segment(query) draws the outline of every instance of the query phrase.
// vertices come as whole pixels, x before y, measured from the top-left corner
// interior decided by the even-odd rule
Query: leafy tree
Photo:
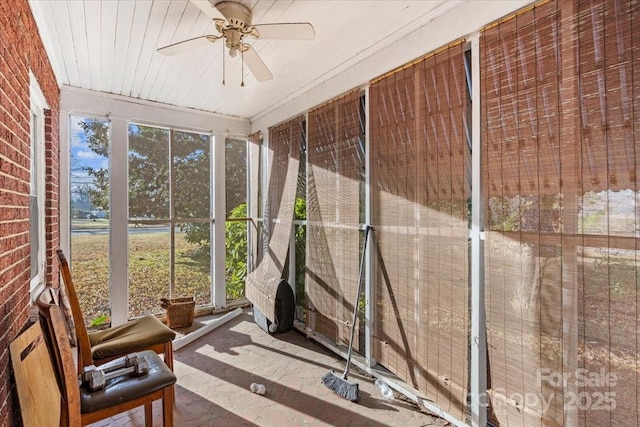
[[[210,145],[209,136],[183,132],[173,132],[172,156],[173,171],[170,171],[169,152],[169,130],[144,126],[131,125],[129,129],[129,210],[131,218],[170,218],[170,172],[174,173],[174,196],[175,218],[180,219],[202,218],[206,220],[209,216],[210,194]]]
[[[143,126],[129,125],[129,157],[128,161],[129,183],[129,218],[141,218],[168,219],[170,214],[169,209],[169,130]]]
[[[72,207],[72,218],[78,218],[83,217],[90,212],[92,205],[92,201],[89,195],[91,191],[91,185],[85,183],[81,183],[72,185],[71,189]]]
[[[170,130],[149,126],[129,125],[129,218],[150,219],[168,219],[170,215],[169,179],[170,175],[169,150]],[[175,218],[185,220],[183,227],[187,241],[201,245],[205,249],[209,246],[210,234],[210,223],[193,223],[190,219],[208,219],[210,206],[210,166],[211,146],[209,136],[193,133],[173,131],[173,169],[175,189],[174,193]],[[237,206],[246,200],[246,142],[237,140],[226,140],[226,190],[227,206]],[[78,123],[85,133],[88,147],[99,156],[108,157],[109,122],[98,119],[85,118]],[[109,193],[108,168],[83,168],[93,179],[93,184],[89,191],[89,196],[94,205],[108,211]]]
[[[88,147],[99,156],[108,158],[109,152],[109,148],[108,144],[109,140],[109,122],[105,120],[87,118],[78,123],[85,133]],[[93,177],[93,185],[87,188],[87,193],[90,198],[93,205],[105,211],[108,211],[109,205],[109,197],[108,190],[109,182],[108,169],[104,168],[95,168],[88,166],[82,167],[89,175]]]
[[[230,217],[231,212],[242,203],[245,203],[247,199],[247,145],[246,141],[227,139],[225,145],[225,155],[226,207],[227,216]]]
[[[175,175],[175,213],[178,218],[209,218],[210,202],[210,163],[211,149],[210,138],[206,135],[195,134],[180,132],[174,132],[173,162]],[[208,252],[210,237],[210,223],[187,223],[181,227],[185,232],[185,237],[188,242],[200,245],[204,251]]]

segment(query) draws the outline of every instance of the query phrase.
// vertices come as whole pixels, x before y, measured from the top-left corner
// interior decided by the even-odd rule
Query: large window
[[[129,245],[129,317],[160,311],[159,298],[170,296],[177,297],[195,296],[198,305],[211,304],[211,225],[213,220],[211,210],[211,135],[201,134],[135,124],[130,124],[128,134],[129,143],[128,158],[129,190],[128,241]]]
[[[126,125],[127,138],[125,147],[118,135],[121,123],[113,124],[110,120],[71,115],[70,120],[70,188],[71,262],[83,312],[88,323],[98,324],[122,318],[161,312],[160,299],[164,297],[195,297],[199,306],[212,304],[213,251],[211,242],[214,233],[213,172],[212,135],[131,123]],[[245,269],[234,266],[227,271],[227,299],[235,299],[244,297],[244,278],[246,274],[246,259],[247,141],[230,139],[225,141],[227,215],[239,217],[240,221],[228,223],[240,238],[232,238],[235,261],[241,260]],[[122,154],[126,156],[127,162],[114,162]],[[127,191],[119,191],[123,183]]]
[[[107,322],[110,316],[109,294],[109,233],[110,229],[109,216],[110,211],[109,158],[110,122],[106,119],[85,117],[70,115],[70,195],[71,237],[71,263],[74,275],[74,282],[85,320],[89,325]]]
[[[29,192],[30,204],[30,237],[31,259],[30,290],[34,296],[38,287],[43,285],[45,281],[45,219],[44,196],[44,176],[45,172],[44,155],[44,111],[48,108],[43,94],[35,78],[31,74],[30,95],[30,140],[30,188]]]

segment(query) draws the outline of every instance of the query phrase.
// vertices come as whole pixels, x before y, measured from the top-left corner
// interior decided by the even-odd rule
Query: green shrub
[[[243,221],[231,221],[226,223],[225,230],[226,228],[226,261],[225,265],[226,277],[226,293],[227,299],[232,300],[238,299],[244,297],[245,293],[245,281],[247,274],[247,222]],[[246,203],[241,203],[230,212],[229,218],[241,218],[246,217],[247,208]]]
[[[296,300],[296,305],[304,305],[304,289],[305,277],[306,255],[306,226],[295,226],[295,252],[296,266],[295,270],[296,274],[295,278]],[[296,199],[294,216],[296,220],[306,220],[306,206],[305,199],[301,198]]]
[[[245,297],[245,281],[247,274],[247,223],[243,221],[227,221],[226,226],[226,289],[227,299],[231,300]],[[298,297],[303,299],[306,249],[305,245],[306,231],[305,226],[297,226],[295,230],[296,272],[296,288],[300,291]],[[306,220],[306,206],[304,198],[297,198],[294,215],[296,220]],[[230,212],[229,218],[241,218],[246,217],[246,203],[241,203]]]

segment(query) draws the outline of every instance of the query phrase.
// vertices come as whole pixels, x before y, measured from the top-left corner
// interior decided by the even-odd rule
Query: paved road
[[[129,234],[143,234],[161,232],[169,232],[170,228],[165,226],[160,226],[156,227],[129,227]],[[108,234],[108,228],[92,228],[90,229],[72,229],[72,235],[99,235]]]

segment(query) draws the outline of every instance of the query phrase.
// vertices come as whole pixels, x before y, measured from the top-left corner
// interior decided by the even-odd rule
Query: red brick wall
[[[59,200],[58,193],[59,171],[59,89],[32,16],[27,0],[0,0],[0,426],[21,425],[18,400],[9,355],[9,343],[29,325],[30,236],[29,211],[30,165],[30,110],[29,70],[34,74],[46,98],[50,108],[45,117],[46,183],[45,207],[46,213],[45,225],[46,229],[47,282],[55,286],[58,282],[58,268],[52,257],[59,243],[59,225],[58,218]]]

